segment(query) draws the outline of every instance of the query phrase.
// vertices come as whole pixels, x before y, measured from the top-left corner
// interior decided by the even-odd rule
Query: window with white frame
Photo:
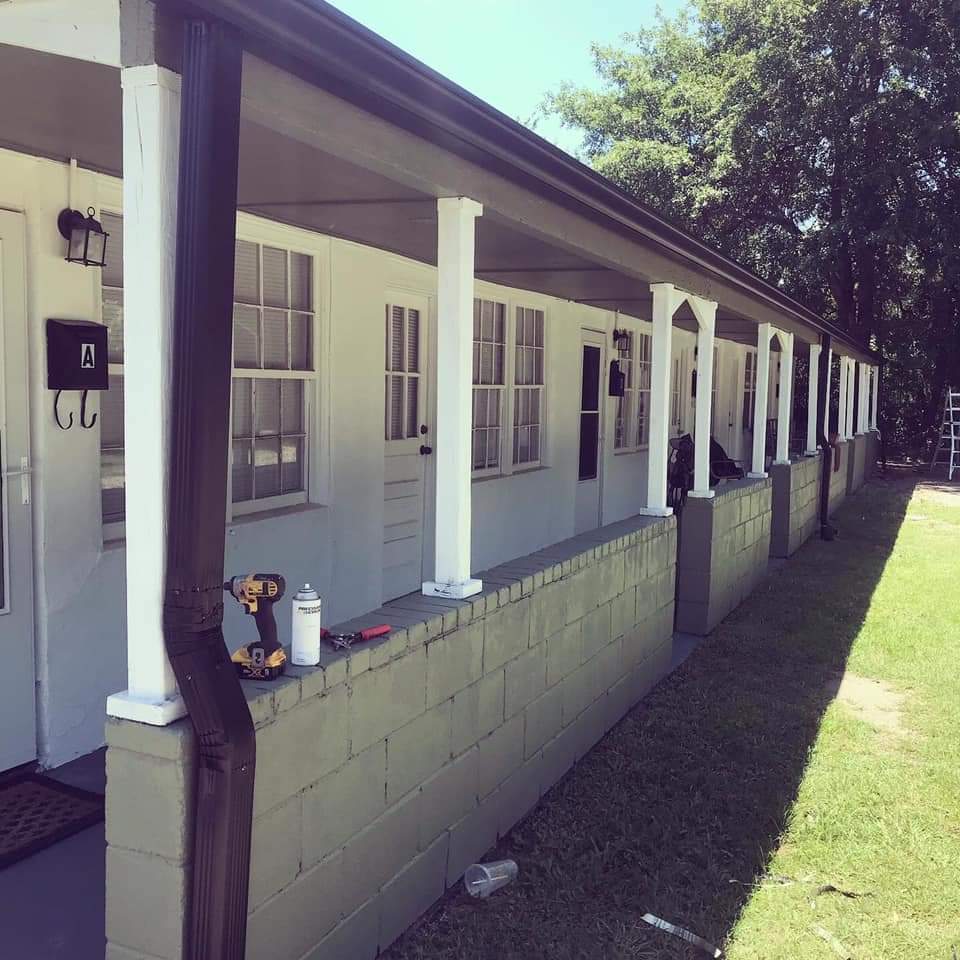
[[[309,424],[310,398],[315,388],[314,339],[316,318],[314,256],[281,246],[241,239],[236,244],[233,337],[232,409],[229,481],[232,516],[305,502],[308,488]],[[120,216],[102,212],[101,219],[110,236],[107,263],[101,278],[101,316],[108,329],[109,391],[101,395],[100,429],[102,518],[108,533],[121,534],[125,511],[123,395],[123,224]]]
[[[476,298],[474,302],[473,360],[472,467],[475,474],[499,472],[501,462],[501,441],[506,392],[506,304],[494,301]]]
[[[544,366],[544,314],[542,310],[518,306],[515,313],[515,344],[513,422],[513,465],[518,466],[533,466],[540,463],[542,441]]]
[[[649,437],[651,359],[652,339],[648,334],[627,331],[628,345],[626,352],[619,357],[620,368],[624,375],[624,395],[617,398],[617,408],[615,424],[615,449],[623,451],[635,450],[647,446]]]
[[[313,334],[315,322],[314,257],[305,253],[242,239],[236,241],[233,325],[231,496],[235,514],[306,501],[307,492],[308,432],[308,397],[315,378],[313,358]]]
[[[743,399],[742,422],[743,430],[752,430],[754,425],[754,411],[757,373],[756,366],[756,354],[748,350],[745,356],[745,369]]]
[[[124,436],[123,401],[123,222],[121,216],[101,210],[100,221],[109,236],[106,263],[101,272],[101,319],[108,329],[108,356],[109,390],[100,393],[100,471],[102,519],[104,524],[120,524],[125,519]]]
[[[682,405],[681,401],[682,385],[682,357],[678,355],[673,357],[672,365],[670,419],[671,428],[673,432],[679,434],[681,427]]]
[[[418,308],[389,303],[385,307],[385,403],[384,432],[386,442],[414,438],[419,435],[420,417],[420,359],[421,317]]]

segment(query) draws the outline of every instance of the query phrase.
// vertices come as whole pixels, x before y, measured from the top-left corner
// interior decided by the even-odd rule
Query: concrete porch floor
[[[104,824],[99,823],[0,872],[0,955],[6,960],[103,960],[105,948],[105,843]],[[58,780],[92,791],[103,792],[105,788],[105,747],[47,773]],[[675,632],[670,673],[683,662],[704,638]]]
[[[73,960],[103,960],[105,949],[105,831],[101,822],[0,871],[0,955],[6,960],[53,960],[58,957]],[[51,777],[74,786],[100,793],[105,789],[105,752],[103,748],[46,773]]]

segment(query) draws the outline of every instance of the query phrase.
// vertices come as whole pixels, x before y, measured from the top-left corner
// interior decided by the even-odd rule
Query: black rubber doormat
[[[104,799],[100,795],[64,784],[37,773],[25,773],[0,784],[0,869],[27,857],[65,838],[102,820],[104,815]]]

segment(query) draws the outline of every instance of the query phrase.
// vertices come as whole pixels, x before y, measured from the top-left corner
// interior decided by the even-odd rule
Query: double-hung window
[[[123,362],[123,220],[119,215],[102,211],[100,217],[102,225],[109,236],[106,263],[101,272],[101,319],[108,329],[108,357],[109,389],[100,394],[100,468],[102,518],[108,538],[120,534],[125,516],[124,429],[123,407],[124,391]]]
[[[620,369],[625,378],[624,396],[617,398],[617,408],[615,426],[615,449],[625,452],[645,448],[649,442],[652,341],[651,335],[629,331],[627,352],[619,357]]]
[[[545,319],[543,310],[516,305],[511,312],[506,303],[477,297],[474,302],[472,451],[473,475],[477,477],[507,473],[516,468],[526,469],[540,464],[543,455],[545,367]]]
[[[754,424],[754,406],[757,374],[756,365],[756,354],[749,350],[745,356],[745,368],[742,415],[742,425],[744,430],[753,430]]]

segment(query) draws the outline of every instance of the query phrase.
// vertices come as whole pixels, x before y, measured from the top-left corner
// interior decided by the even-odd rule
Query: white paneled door
[[[428,403],[428,299],[410,294],[392,294],[386,300],[384,325],[385,331],[384,430],[385,444],[384,493],[383,599],[388,600],[420,589],[423,581],[425,478],[427,460],[432,453],[432,443],[427,419]]]
[[[0,772],[36,758],[36,733],[34,676],[33,567],[28,403],[24,225],[22,215],[0,210],[0,658],[0,701],[4,723],[0,724]]]

